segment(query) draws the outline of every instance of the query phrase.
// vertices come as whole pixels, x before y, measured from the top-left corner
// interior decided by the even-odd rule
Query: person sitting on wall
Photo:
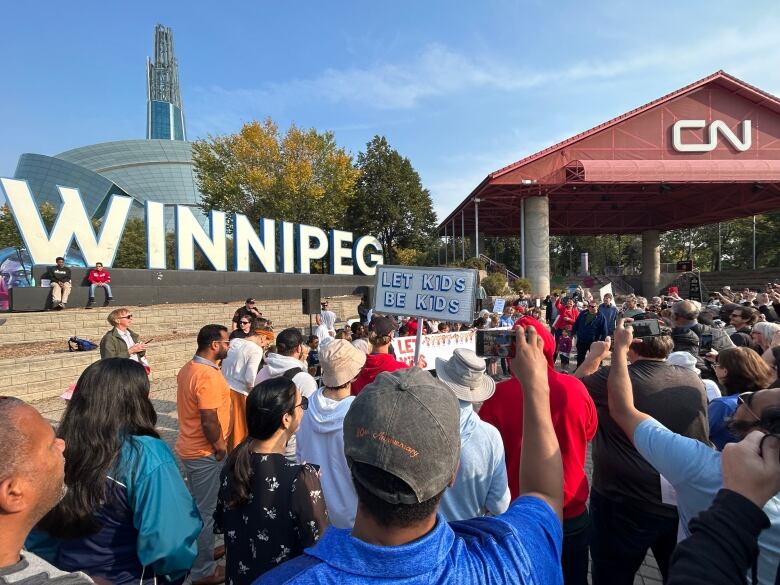
[[[145,365],[145,355],[146,345],[140,341],[140,336],[129,328],[133,316],[127,308],[117,308],[107,315],[107,321],[114,327],[104,335],[100,343],[100,349],[101,359],[116,357],[122,357],[141,362]]]
[[[65,261],[63,257],[57,257],[55,266],[49,268],[47,275],[50,281],[50,287],[52,291],[51,303],[53,309],[60,310],[64,309],[69,297],[72,288],[71,279],[71,269],[65,266]]]
[[[232,319],[232,330],[234,331],[239,328],[239,323],[245,316],[250,323],[254,319],[262,317],[262,313],[256,308],[254,298],[251,297],[246,299],[245,306],[238,308],[235,312]]]
[[[86,308],[89,309],[93,308],[95,300],[95,292],[97,287],[103,288],[105,289],[106,297],[103,306],[107,306],[113,301],[112,292],[110,284],[111,280],[110,273],[104,269],[103,264],[98,262],[93,270],[90,271],[87,278],[90,283],[89,300]]]

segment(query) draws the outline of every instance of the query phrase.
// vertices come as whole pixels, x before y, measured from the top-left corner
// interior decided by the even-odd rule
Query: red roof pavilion
[[[475,225],[475,199],[479,199],[479,233],[488,236],[520,236],[520,201],[531,196],[549,196],[549,233],[555,235],[629,234],[652,230],[663,231],[706,224],[780,209],[780,99],[722,71],[714,74],[494,172],[487,176],[438,227],[439,235],[460,235],[462,220],[465,234],[473,234]]]

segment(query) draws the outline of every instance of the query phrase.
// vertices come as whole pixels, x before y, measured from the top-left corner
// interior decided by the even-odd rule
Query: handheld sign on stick
[[[477,271],[472,269],[398,266],[377,265],[374,295],[374,312],[382,314],[407,316],[418,318],[418,324],[415,348],[415,364],[419,357],[424,319],[455,322],[469,322],[473,321],[477,275]]]

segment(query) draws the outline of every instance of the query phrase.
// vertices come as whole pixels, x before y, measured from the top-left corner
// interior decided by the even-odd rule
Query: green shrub
[[[481,284],[485,289],[487,295],[494,296],[501,296],[506,292],[507,286],[507,280],[504,274],[498,273],[493,273],[482,279]]]
[[[485,270],[485,262],[477,257],[473,257],[465,259],[467,260],[458,263],[458,265],[464,268],[470,268],[480,270]]]
[[[531,284],[529,280],[525,278],[519,278],[512,281],[511,288],[516,294],[521,290],[527,294],[532,294],[532,289]]]

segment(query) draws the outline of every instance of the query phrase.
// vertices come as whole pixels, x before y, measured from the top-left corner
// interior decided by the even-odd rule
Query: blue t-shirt
[[[304,554],[262,575],[254,584],[278,584],[293,583],[309,584],[336,583],[362,585],[377,583],[429,584],[489,584],[506,583],[563,584],[561,568],[562,528],[552,509],[541,499],[525,495],[514,501],[506,513],[496,517],[486,517],[447,524],[440,514],[434,529],[422,538],[401,546],[387,547],[370,544],[353,537],[348,529],[329,528],[315,546],[305,550]]]
[[[639,424],[635,430],[634,441],[636,449],[675,488],[682,532],[681,537],[690,537],[689,521],[710,506],[722,484],[721,463],[721,453],[699,441],[672,432],[654,419],[648,419]],[[772,525],[760,535],[758,565],[759,584],[773,585],[780,557],[780,495],[776,495],[763,508]]]
[[[737,395],[734,395],[717,398],[711,401],[708,406],[709,438],[719,451],[723,449],[726,444],[733,442],[737,442],[738,438],[733,435],[728,429],[728,419],[734,415],[737,409]]]

